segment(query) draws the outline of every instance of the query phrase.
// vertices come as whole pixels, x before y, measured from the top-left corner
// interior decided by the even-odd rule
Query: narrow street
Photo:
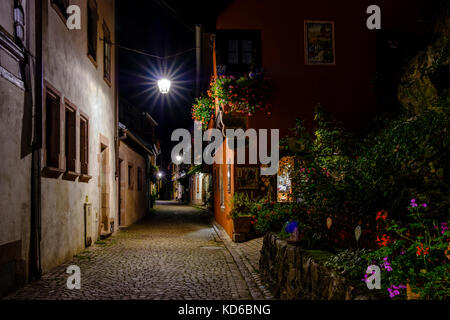
[[[232,256],[211,224],[211,216],[198,209],[168,201],[159,201],[149,217],[105,240],[98,242],[69,261],[44,275],[42,279],[10,294],[6,299],[188,299],[253,299],[249,287]],[[78,265],[81,270],[81,290],[69,290],[66,286],[68,275],[65,270],[71,265]]]

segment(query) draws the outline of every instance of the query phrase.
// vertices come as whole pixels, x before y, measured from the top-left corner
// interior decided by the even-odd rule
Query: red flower
[[[388,212],[384,210],[379,211],[376,215],[376,220],[379,220],[380,218],[384,220],[386,220],[387,216],[388,216]]]
[[[377,235],[377,239],[376,241],[379,246],[386,246],[388,245],[390,241],[390,237],[388,235],[384,234],[383,234],[381,238],[381,240]]]
[[[419,256],[423,253],[424,256],[428,254],[429,253],[429,249],[428,247],[424,249],[423,246],[423,244],[419,244],[421,245],[416,247],[417,249],[416,255]]]

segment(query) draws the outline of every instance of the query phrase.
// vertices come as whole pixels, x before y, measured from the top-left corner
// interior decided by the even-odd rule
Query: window
[[[64,22],[66,21],[68,17],[67,10],[70,4],[70,1],[68,0],[51,0],[51,4],[54,9]]]
[[[98,23],[97,4],[95,0],[88,0],[87,22],[88,42],[88,55],[93,61],[96,65],[97,57],[97,38],[98,32],[97,27]]]
[[[21,45],[22,45],[25,37],[25,24],[24,13],[23,8],[21,4],[21,1],[17,0],[15,1],[14,14],[14,25],[16,42]]]
[[[239,62],[239,40],[229,40],[228,43],[228,64],[238,64]]]
[[[242,43],[242,47],[241,60],[243,64],[251,65],[253,62],[253,41],[249,40],[243,40]]]
[[[223,178],[223,167],[221,166],[219,166],[219,183],[220,201],[220,205],[223,210],[224,207],[224,195]]]
[[[292,183],[291,179],[290,174],[294,168],[294,158],[290,157],[285,157],[279,160],[279,167],[277,179],[277,202],[293,202]]]
[[[225,30],[217,32],[217,62],[218,68],[228,73],[239,73],[258,70],[261,66],[261,61],[260,46],[261,48],[260,32],[255,30]]]
[[[80,146],[79,144],[80,151],[81,173],[83,175],[88,175],[89,152],[89,127],[87,117],[83,116],[80,116]]]
[[[108,28],[104,22],[103,26],[104,42],[103,40],[104,46],[104,78],[107,82],[109,85],[111,82],[111,39],[110,32]]]
[[[137,173],[137,178],[138,190],[141,191],[142,189],[142,169],[139,167],[138,166]]]
[[[59,158],[60,156],[60,95],[48,87],[46,88],[45,103],[45,128],[44,126],[45,134],[45,166],[51,168],[60,168]]]
[[[76,170],[76,113],[76,109],[66,103],[65,110],[65,148],[66,168],[66,172],[75,172]]]
[[[132,165],[128,165],[128,187],[131,191],[133,189],[134,179],[134,175],[133,177],[134,172],[133,171],[133,167]]]
[[[227,191],[230,195],[231,191],[231,164],[227,164]]]

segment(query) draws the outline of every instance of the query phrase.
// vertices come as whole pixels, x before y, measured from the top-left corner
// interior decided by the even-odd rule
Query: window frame
[[[89,117],[84,113],[80,109],[79,114],[79,118],[78,122],[79,132],[78,130],[79,142],[78,151],[79,155],[80,171],[79,181],[88,183],[92,177],[89,173],[89,135],[90,137],[89,128]],[[83,162],[82,153],[82,125],[83,121],[85,128],[85,156],[86,160],[87,161]]]
[[[62,179],[74,181],[81,174],[78,170],[78,164],[79,160],[77,144],[78,122],[78,108],[66,98],[64,98],[64,104],[63,108],[64,112],[64,128],[63,132],[64,150],[64,155],[65,172]],[[68,111],[73,113],[74,120],[73,127],[73,137],[72,144],[70,144],[68,133],[68,124],[67,113]],[[71,156],[68,154],[70,146],[72,146],[75,158],[70,160],[74,161],[73,166],[69,170],[69,163],[70,159],[67,157]]]
[[[254,30],[250,29],[248,30],[221,30],[217,32],[217,63],[218,67],[225,67],[225,72],[231,74],[236,73],[240,73],[259,70],[262,66],[262,43],[261,30]],[[252,41],[252,62],[249,64],[243,64],[243,41]],[[229,45],[230,41],[237,41],[237,47],[238,63],[229,63]]]
[[[106,83],[111,87],[112,71],[112,50],[111,33],[107,25],[105,20],[103,20],[103,77]],[[107,53],[107,48],[109,48],[109,69],[108,75],[106,72],[107,68],[106,67],[107,56],[106,51]],[[107,42],[109,45],[109,47],[107,47]]]
[[[128,190],[134,190],[134,165],[132,163],[128,163]]]
[[[61,92],[56,89],[49,83],[45,81],[45,85],[43,99],[42,126],[42,135],[43,165],[42,176],[50,178],[57,178],[65,172],[62,157],[62,143],[61,139],[62,121],[62,105],[61,101],[62,97]],[[49,116],[48,107],[49,109],[48,100],[48,96],[50,96],[54,99],[56,110],[51,111],[52,115],[57,110],[58,114],[56,116],[57,120],[53,119],[50,121],[55,121],[55,125],[57,122],[57,128],[53,128],[53,130],[58,132],[56,136],[54,132],[51,134],[58,138],[55,142],[57,145],[57,155],[53,155],[57,158],[58,165],[56,166],[49,164],[49,154],[52,150],[49,150],[49,141],[47,141],[50,134],[47,132],[49,123],[48,114]]]
[[[70,0],[62,0],[60,1],[65,1],[67,2],[67,6],[65,12],[63,12],[56,2],[58,0],[50,0],[50,4],[57,14],[61,19],[66,27],[67,27],[67,20],[68,18],[67,9],[70,5]]]
[[[86,16],[87,22],[87,55],[96,68],[97,68],[98,64],[97,60],[98,56],[98,23],[99,19],[98,10],[98,5],[96,1],[97,0],[87,0],[87,18]],[[90,52],[90,33],[92,25],[91,26],[90,19],[90,13],[95,11],[95,55],[94,52]]]
[[[138,191],[142,191],[143,187],[143,185],[142,172],[143,172],[141,167],[138,166],[137,169],[137,189]]]
[[[23,7],[21,3],[17,0],[15,0],[14,3],[14,35],[15,43],[22,47],[25,40],[26,34],[25,24],[26,24],[25,12]],[[19,26],[22,30],[23,36],[23,38],[20,38],[17,32]],[[22,21],[19,21],[18,16],[19,12],[21,15]]]

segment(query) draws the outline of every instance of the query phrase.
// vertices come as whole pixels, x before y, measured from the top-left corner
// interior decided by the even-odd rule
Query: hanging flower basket
[[[192,114],[192,119],[193,119],[202,123],[203,130],[204,129],[206,129],[211,118],[211,117],[214,113],[215,107],[214,101],[210,96],[206,97],[202,96],[204,97],[197,98],[191,110]]]
[[[225,125],[227,129],[241,129],[245,130],[247,125],[247,116],[244,115],[240,113],[232,112],[234,113],[223,113],[222,117],[222,121],[224,125]]]
[[[210,96],[214,99],[217,97],[220,103],[224,108],[224,113],[239,113],[250,116],[259,110],[264,110],[269,106],[268,101],[271,91],[271,86],[268,80],[260,74],[255,75],[251,74],[237,78],[233,76],[228,76],[222,75],[217,78],[212,80],[210,84],[210,90],[208,94]]]

